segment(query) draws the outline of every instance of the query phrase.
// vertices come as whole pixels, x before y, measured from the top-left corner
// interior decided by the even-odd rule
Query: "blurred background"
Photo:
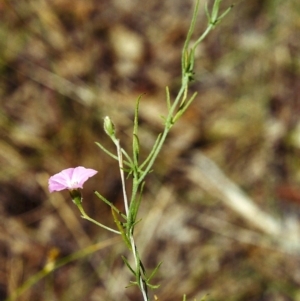
[[[104,116],[109,115],[114,122],[123,147],[130,151],[134,106],[138,95],[143,94],[140,107],[140,140],[145,157],[162,128],[161,116],[166,113],[165,86],[169,86],[172,97],[180,87],[180,56],[194,4],[192,0],[139,1],[135,0],[32,0],[24,1],[2,0],[0,6],[0,212],[0,300],[5,300],[28,279],[54,260],[67,261],[59,268],[27,289],[16,300],[104,301],[141,300],[140,294],[135,287],[125,288],[132,279],[120,256],[129,255],[119,238],[81,219],[67,192],[48,194],[47,178],[63,169],[80,165],[98,170],[98,174],[87,182],[83,191],[85,210],[96,220],[114,227],[109,208],[92,193],[95,189],[123,210],[120,180],[117,164],[93,143],[98,141],[113,151],[114,147],[104,133],[102,126]],[[153,283],[162,284],[154,293],[160,301],[182,300],[183,294],[187,294],[188,300],[214,300],[277,301],[300,300],[299,247],[291,251],[273,242],[267,234],[222,202],[222,190],[216,197],[214,187],[206,187],[192,170],[197,169],[191,158],[200,153],[216,163],[228,179],[240,187],[259,208],[278,221],[287,221],[286,228],[297,229],[300,212],[300,37],[300,2],[296,0],[254,0],[238,2],[231,12],[198,48],[194,81],[190,90],[199,92],[194,103],[174,128],[147,182],[136,237],[145,266],[150,271],[162,260],[162,265]],[[194,38],[206,28],[207,21],[202,0]],[[221,9],[226,9],[233,2],[224,0]],[[78,254],[77,259],[70,260],[71,254]],[[299,237],[295,229],[296,245]]]

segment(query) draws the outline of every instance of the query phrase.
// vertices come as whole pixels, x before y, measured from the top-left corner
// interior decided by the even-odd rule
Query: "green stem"
[[[167,117],[165,123],[165,128],[158,143],[157,144],[156,148],[153,153],[152,157],[149,161],[148,165],[147,166],[140,177],[138,178],[137,185],[140,185],[144,180],[147,174],[148,174],[152,167],[157,157],[160,152],[170,130],[173,125],[173,116],[175,111],[183,97],[188,86],[189,79],[187,74],[184,78],[183,83],[177,96],[173,104],[170,109]],[[138,190],[137,188],[136,191]]]
[[[136,267],[136,271],[135,273],[139,275],[137,281],[138,279],[138,285],[142,293],[144,301],[149,301],[147,290],[147,286],[144,279],[143,280],[143,275],[144,273],[142,269],[141,264],[139,257],[137,253],[136,247],[132,231],[130,234],[130,241],[133,255]]]
[[[83,218],[97,225],[98,226],[103,228],[107,230],[117,234],[121,234],[120,232],[104,225],[89,217],[85,212],[81,204],[76,204],[78,208],[82,215],[82,219]]]

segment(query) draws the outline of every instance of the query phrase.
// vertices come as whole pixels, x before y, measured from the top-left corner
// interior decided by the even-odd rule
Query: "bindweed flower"
[[[50,177],[49,180],[48,185],[50,193],[57,191],[65,190],[66,189],[70,191],[81,189],[83,188],[83,184],[91,177],[95,175],[97,171],[92,169],[88,169],[81,166],[78,166],[80,167],[66,169]]]
[[[92,169],[88,169],[81,166],[78,167],[66,169],[50,177],[48,182],[49,188],[50,193],[67,189],[69,192],[73,202],[78,208],[81,213],[83,218],[105,229],[117,234],[121,234],[120,232],[104,225],[89,217],[85,212],[82,206],[82,198],[80,189],[82,189],[85,182],[91,177],[95,175],[97,171]]]

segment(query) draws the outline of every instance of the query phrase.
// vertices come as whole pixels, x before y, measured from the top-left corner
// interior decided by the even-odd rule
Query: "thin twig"
[[[120,146],[120,143],[118,139],[117,140],[116,138],[115,143],[117,150],[119,166],[121,179],[122,185],[123,196],[124,200],[124,203],[126,215],[127,217],[129,213],[128,199],[126,190],[125,179],[123,164],[122,154],[122,150]]]

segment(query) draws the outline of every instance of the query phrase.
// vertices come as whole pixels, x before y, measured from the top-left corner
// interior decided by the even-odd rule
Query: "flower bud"
[[[104,119],[104,130],[109,137],[115,137],[115,129],[114,125],[111,120],[107,115]]]

